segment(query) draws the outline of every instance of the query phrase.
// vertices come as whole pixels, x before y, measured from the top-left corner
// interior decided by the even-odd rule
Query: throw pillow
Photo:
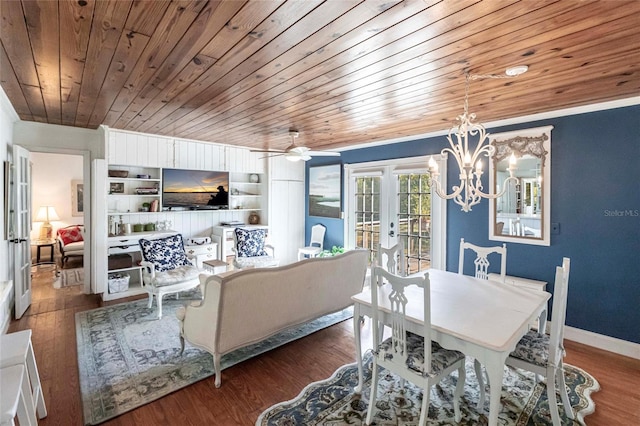
[[[64,245],[70,244],[70,243],[83,241],[82,231],[79,226],[72,226],[74,227],[69,227],[57,230],[57,233],[62,241]]]
[[[268,255],[264,249],[266,234],[265,229],[247,230],[240,228],[235,228],[236,242],[236,252],[239,257],[247,257],[264,256]]]
[[[139,243],[144,260],[153,263],[156,271],[161,272],[174,269],[180,266],[191,264],[184,249],[182,235],[178,234],[173,236],[152,240],[140,239]]]

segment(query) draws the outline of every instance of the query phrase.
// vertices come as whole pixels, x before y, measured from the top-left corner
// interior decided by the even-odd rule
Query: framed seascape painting
[[[339,163],[334,165],[310,167],[309,172],[309,215],[333,218],[340,218],[341,208],[341,167]]]

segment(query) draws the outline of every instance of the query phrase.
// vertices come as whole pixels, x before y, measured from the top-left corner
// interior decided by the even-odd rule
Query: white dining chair
[[[560,393],[565,412],[568,418],[575,419],[567,392],[564,375],[563,360],[565,353],[563,345],[563,336],[565,323],[570,265],[570,258],[563,258],[562,266],[556,267],[552,307],[552,312],[550,328],[550,334],[540,333],[535,330],[529,330],[525,336],[518,342],[515,349],[505,361],[508,366],[524,369],[546,377],[546,386],[550,412],[554,426],[560,426],[561,422],[558,410],[556,392]]]
[[[460,398],[463,393],[465,378],[465,356],[461,352],[445,349],[431,339],[430,283],[427,272],[424,276],[414,277],[401,277],[390,273],[379,266],[375,266],[372,271],[371,299],[374,348],[370,399],[365,423],[370,425],[373,418],[377,396],[379,366],[423,388],[423,395],[419,425],[426,425],[428,415],[430,387],[455,370],[458,369],[458,379],[454,394],[454,410],[456,423],[461,420]],[[412,284],[423,289],[424,324],[421,329],[422,336],[406,331],[408,324],[405,311],[407,302],[404,289]],[[382,307],[391,314],[387,323],[392,329],[392,336],[381,342],[378,329],[383,313]],[[378,300],[378,288],[387,283],[394,289],[389,294],[387,301]]]
[[[317,224],[311,227],[311,237],[309,245],[298,249],[298,260],[302,260],[306,256],[311,257],[315,257],[319,255],[323,250],[323,246],[326,228],[323,224]]]
[[[465,250],[469,249],[475,252],[476,257],[474,261],[474,265],[475,277],[478,278],[488,280],[488,271],[490,264],[488,257],[491,253],[496,253],[501,256],[500,277],[500,281],[504,283],[506,278],[506,260],[507,254],[506,243],[501,246],[484,247],[475,245],[464,241],[462,237],[460,243],[459,262],[458,273],[463,274]]]
[[[404,245],[403,240],[399,240],[397,244],[389,248],[385,248],[378,244],[377,265],[385,269],[386,271],[399,276],[406,276],[407,272]]]
[[[474,266],[474,274],[476,278],[487,280],[489,279],[489,271],[490,263],[488,259],[489,255],[495,253],[500,255],[501,261],[499,282],[505,283],[506,277],[506,260],[507,252],[506,245],[486,247],[475,245],[464,241],[464,238],[461,238],[459,252],[459,261],[458,274],[463,274],[465,253],[466,250],[471,250],[475,253]],[[486,397],[483,376],[483,371],[480,362],[476,359],[474,362],[474,367],[480,387],[480,397],[478,403],[478,407],[483,406]],[[489,385],[488,375],[486,380]]]

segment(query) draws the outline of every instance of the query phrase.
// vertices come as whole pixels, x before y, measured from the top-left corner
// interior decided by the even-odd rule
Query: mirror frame
[[[497,162],[510,156],[513,152],[518,160],[524,155],[528,155],[540,158],[542,171],[541,198],[542,215],[541,222],[541,237],[516,236],[496,234],[497,199],[489,200],[489,240],[534,245],[550,246],[551,178],[551,132],[553,126],[539,127],[489,135],[491,145],[495,147],[494,155],[489,162],[489,187],[491,192],[495,192],[496,182]]]

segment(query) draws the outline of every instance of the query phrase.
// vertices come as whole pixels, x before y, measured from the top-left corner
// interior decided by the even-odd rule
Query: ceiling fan
[[[292,161],[307,161],[316,156],[340,156],[340,152],[324,151],[314,151],[307,147],[295,144],[295,139],[299,136],[299,132],[295,130],[290,130],[289,133],[292,143],[285,150],[251,150],[251,152],[261,152],[272,153],[268,157],[284,155],[287,160]]]

